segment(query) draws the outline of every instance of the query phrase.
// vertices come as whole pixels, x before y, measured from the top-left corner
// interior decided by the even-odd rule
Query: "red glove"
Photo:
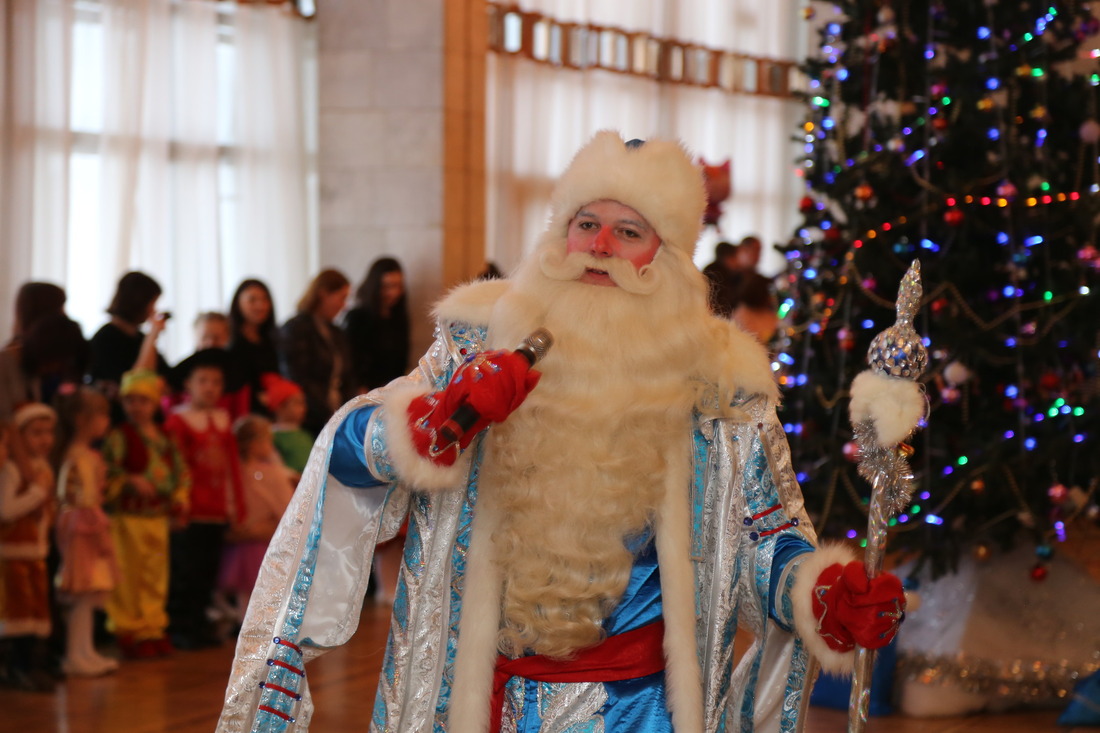
[[[476,435],[491,423],[503,421],[521,404],[540,379],[541,373],[530,369],[530,363],[523,355],[511,351],[497,350],[477,354],[459,367],[446,388],[441,391],[416,398],[410,403],[407,413],[415,447],[420,455],[440,465],[452,465],[457,458],[460,449],[465,449]],[[464,433],[458,443],[450,446],[439,444],[445,441],[437,435],[437,430],[463,403],[475,410],[479,416],[478,421]]]
[[[889,573],[884,573],[871,580],[867,576],[864,564],[858,560],[843,566],[838,562],[825,569],[818,578],[813,593],[813,612],[818,621],[818,632],[830,648],[839,652],[848,652],[856,645],[870,649],[876,649],[887,645],[895,635],[904,615],[906,603],[900,579]]]

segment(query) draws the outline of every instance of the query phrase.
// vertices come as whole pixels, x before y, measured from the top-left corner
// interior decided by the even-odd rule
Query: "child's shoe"
[[[102,675],[106,670],[102,668],[89,658],[81,657],[74,658],[66,657],[61,661],[61,671],[68,677],[92,677]]]
[[[167,636],[163,636],[153,641],[156,648],[157,654],[159,656],[164,657],[173,655],[176,651],[176,649],[171,640]]]

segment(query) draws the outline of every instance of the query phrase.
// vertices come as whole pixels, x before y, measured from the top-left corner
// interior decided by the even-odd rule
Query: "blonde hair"
[[[319,306],[323,296],[340,290],[345,287],[350,287],[350,282],[346,276],[338,270],[329,268],[323,270],[313,278],[297,305],[298,313],[313,313]]]
[[[251,414],[242,417],[236,421],[233,427],[234,434],[237,441],[239,455],[243,458],[248,456],[250,448],[257,442],[266,438],[270,440],[272,433],[271,421],[261,415]]]
[[[223,313],[215,311],[205,311],[198,313],[192,325],[196,328],[208,322],[214,322],[224,324],[228,329],[231,324],[227,315]]]
[[[58,436],[54,448],[53,465],[58,467],[77,431],[77,422],[80,416],[91,414],[110,414],[110,402],[100,391],[88,386],[73,387],[67,389],[59,390],[55,403]]]

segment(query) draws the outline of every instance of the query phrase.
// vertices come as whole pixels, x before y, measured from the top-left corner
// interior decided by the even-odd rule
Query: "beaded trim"
[[[954,657],[932,656],[920,654],[902,653],[899,657],[897,672],[905,678],[926,685],[954,685],[967,692],[1036,703],[1044,701],[1067,700],[1077,682],[1100,669],[1100,663],[1092,662],[1076,667],[1065,661],[1030,660],[1018,659],[1005,661],[980,659],[961,654]]]

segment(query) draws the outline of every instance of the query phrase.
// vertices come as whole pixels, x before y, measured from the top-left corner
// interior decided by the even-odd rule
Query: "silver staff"
[[[868,519],[865,564],[868,577],[873,578],[881,573],[886,542],[888,522],[908,505],[914,487],[912,473],[907,459],[913,450],[902,441],[917,424],[907,427],[899,438],[896,434],[885,442],[871,415],[861,414],[853,404],[852,421],[860,456],[858,472],[872,487]],[[923,405],[923,396],[916,382],[927,366],[927,351],[920,337],[913,328],[912,321],[920,305],[922,294],[919,261],[914,260],[901,281],[896,306],[896,323],[879,333],[872,342],[867,357],[871,372],[886,378],[911,398],[915,394]],[[848,733],[862,733],[867,723],[872,669],[875,651],[859,647],[856,653],[849,707]]]

